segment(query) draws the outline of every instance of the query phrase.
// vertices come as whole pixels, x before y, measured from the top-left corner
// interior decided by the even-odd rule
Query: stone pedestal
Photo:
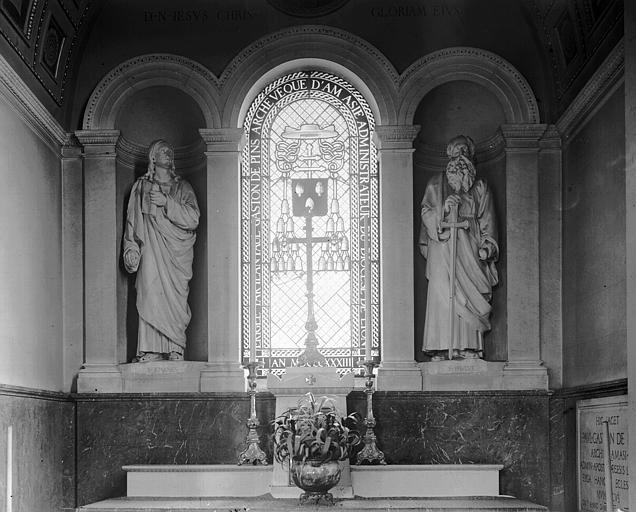
[[[347,413],[346,400],[347,394],[354,388],[353,375],[349,373],[341,378],[333,368],[311,367],[287,368],[286,373],[280,378],[269,374],[267,380],[267,388],[276,398],[276,417],[280,416],[285,411],[297,405],[299,398],[310,392],[317,397],[327,395],[335,399],[339,413],[344,417]],[[291,482],[288,463],[281,464],[275,461],[271,489],[271,495],[275,498],[289,498],[298,497],[302,491]],[[353,493],[349,463],[345,461],[339,463],[343,466],[340,482],[330,491],[335,498],[353,498]]]
[[[547,390],[547,374],[541,369],[531,366],[524,371],[520,368],[516,368],[514,372],[509,370],[509,363],[484,361],[479,359],[458,360],[420,363],[419,366],[422,372],[423,386],[423,391],[463,391],[508,390]]]

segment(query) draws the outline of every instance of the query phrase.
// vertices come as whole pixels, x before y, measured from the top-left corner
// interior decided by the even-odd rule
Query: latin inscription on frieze
[[[609,427],[609,446],[613,504],[615,509],[627,509],[629,505],[628,494],[629,484],[628,461],[628,450],[627,397],[623,396],[578,401],[577,406],[578,455],[578,486],[579,508],[581,512],[606,511],[606,496],[604,455],[605,437],[605,421]]]
[[[389,3],[372,7],[370,12],[372,17],[383,18],[425,17],[441,18],[440,17],[464,16],[464,12],[462,7],[446,2],[426,3],[410,2],[399,2],[397,3]]]
[[[212,22],[224,23],[229,22],[241,22],[250,20],[256,17],[255,13],[246,9],[231,9],[219,10],[195,9],[190,10],[186,9],[160,9],[156,10],[145,10],[143,13],[143,19],[144,23],[153,24],[198,24]]]

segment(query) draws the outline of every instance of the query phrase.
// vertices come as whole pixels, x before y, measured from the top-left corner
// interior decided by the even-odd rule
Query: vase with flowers
[[[318,503],[322,501],[333,504],[333,495],[327,492],[339,482],[341,474],[341,462],[349,458],[352,448],[360,443],[361,437],[353,427],[357,420],[355,413],[344,417],[339,414],[335,400],[329,397],[314,397],[313,393],[308,393],[299,400],[297,407],[289,409],[274,420],[274,459],[281,463],[288,461],[293,482],[305,492],[300,497],[301,504],[309,502]]]

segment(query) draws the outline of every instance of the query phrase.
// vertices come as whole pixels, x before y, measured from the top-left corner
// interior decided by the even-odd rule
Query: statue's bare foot
[[[162,354],[153,352],[143,352],[134,359],[133,358],[133,362],[140,363],[158,361],[164,359]]]
[[[183,361],[184,359],[183,354],[180,353],[175,351],[172,351],[169,353],[168,360],[173,361]]]
[[[477,351],[469,349],[467,349],[461,351],[461,357],[465,359],[478,359],[479,355]]]
[[[437,362],[446,360],[446,357],[442,355],[434,355],[431,357],[431,361],[433,362]]]

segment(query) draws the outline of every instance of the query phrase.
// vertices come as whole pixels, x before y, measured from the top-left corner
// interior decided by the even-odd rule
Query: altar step
[[[378,512],[384,511],[399,512],[421,511],[426,512],[539,512],[547,512],[547,508],[507,496],[482,497],[390,498],[367,499],[359,498],[337,501],[334,506],[328,507],[320,505],[300,505],[297,499],[276,499],[268,495],[259,497],[245,498],[121,498],[107,500],[78,508],[78,512],[245,512],[327,512],[345,511]]]
[[[335,498],[369,498],[495,496],[499,495],[499,473],[501,465],[460,464],[456,465],[402,465],[346,466],[340,483],[332,491]],[[169,498],[190,497],[253,497],[271,494],[276,498],[296,498],[302,492],[297,487],[272,485],[273,466],[193,465],[132,465],[122,467],[127,474],[127,497],[165,497]],[[289,477],[285,476],[283,484],[287,484]]]

